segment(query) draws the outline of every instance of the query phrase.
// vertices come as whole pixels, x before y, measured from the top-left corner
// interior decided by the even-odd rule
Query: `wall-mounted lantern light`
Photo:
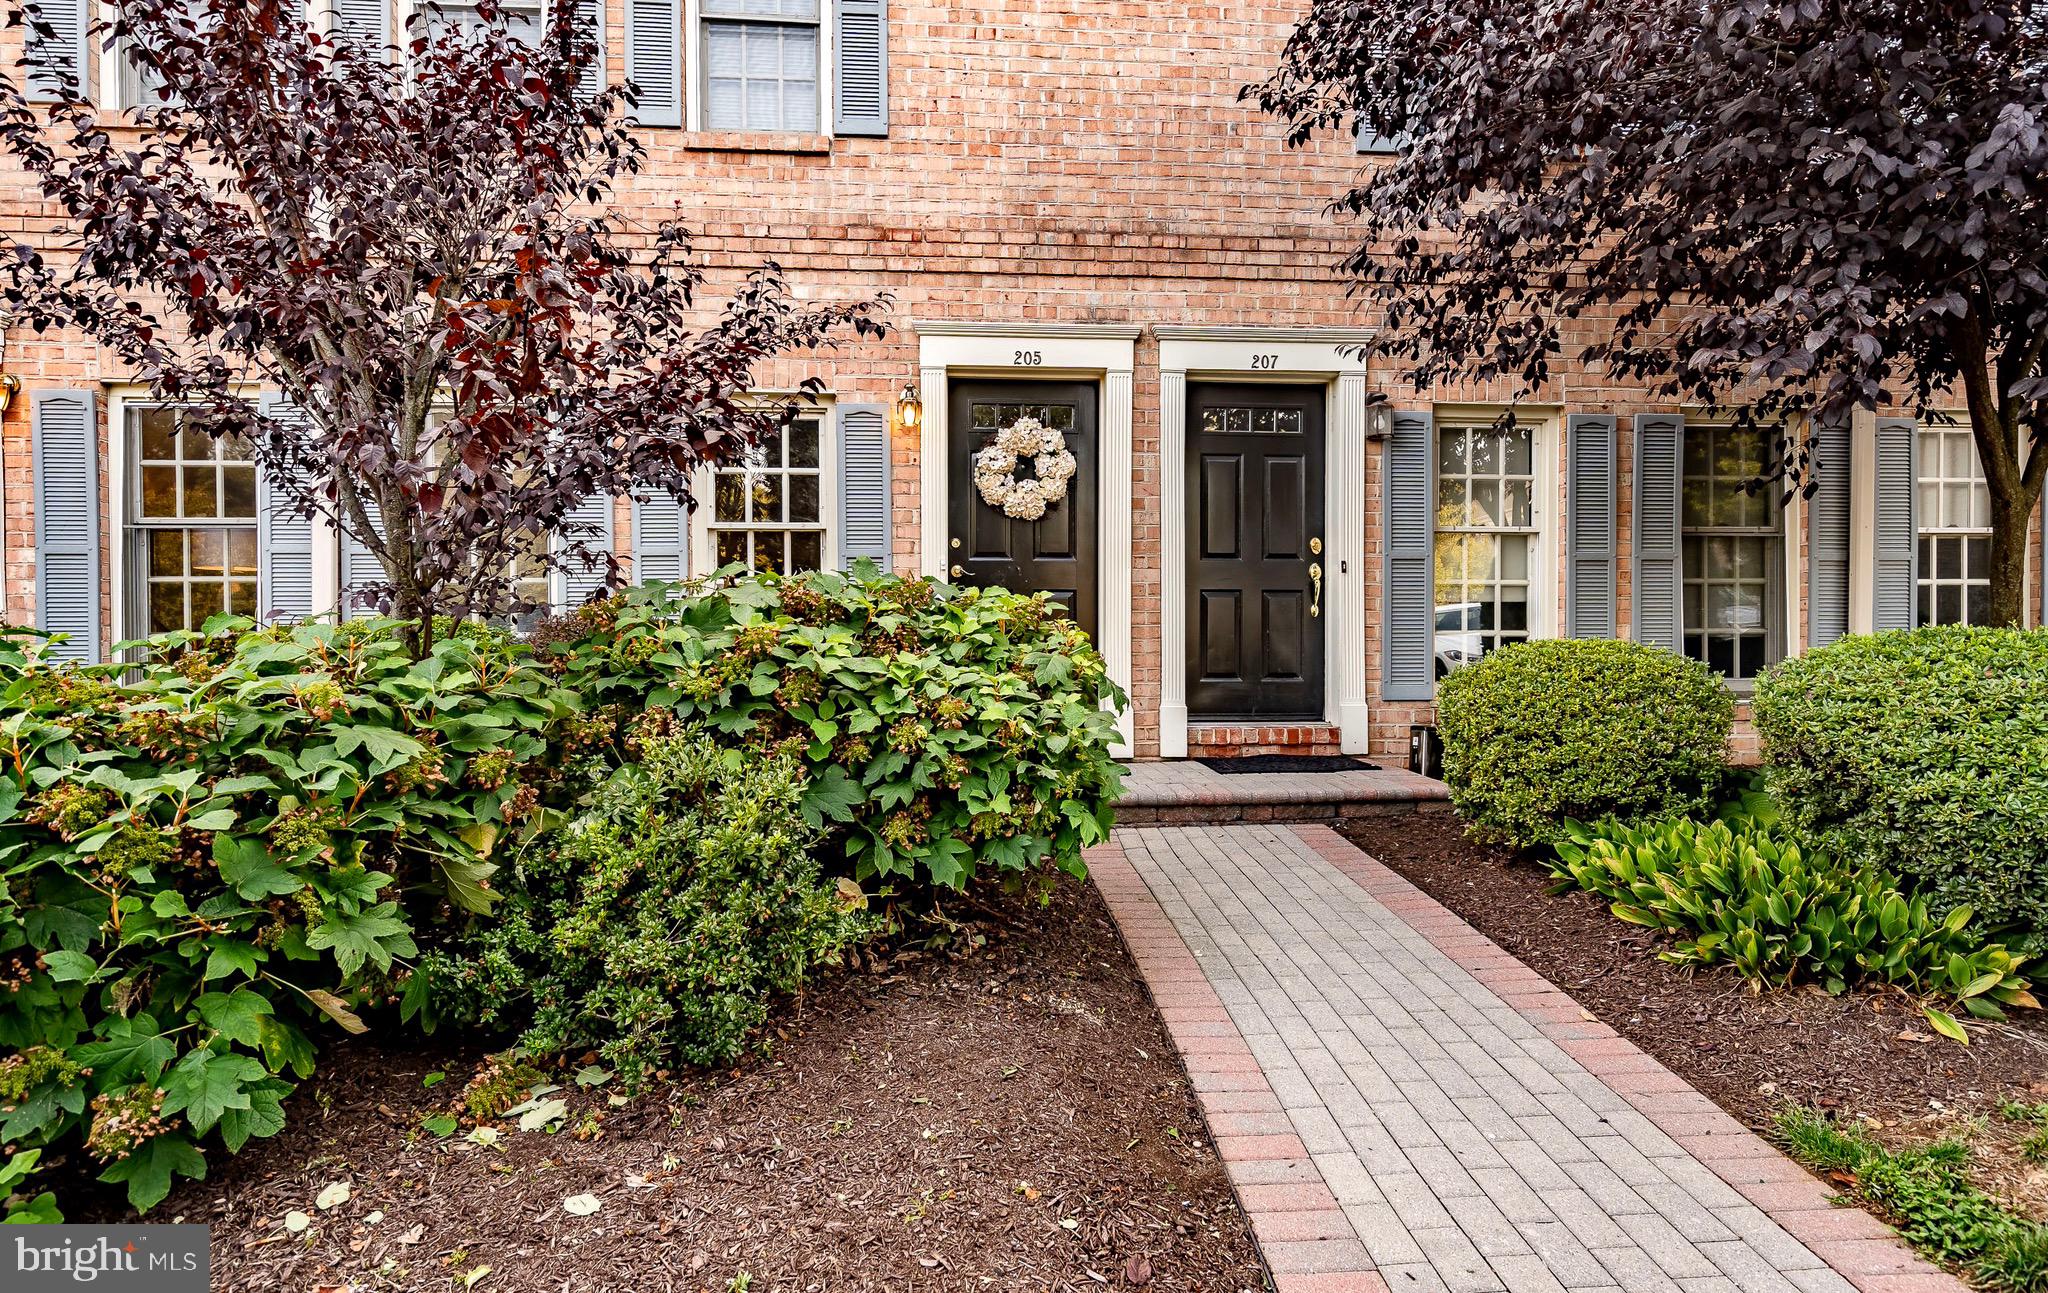
[[[898,426],[908,430],[920,429],[924,410],[918,387],[915,383],[907,383],[902,390],[894,407]]]
[[[0,416],[4,416],[10,408],[13,401],[21,386],[20,378],[13,374],[0,374]]]

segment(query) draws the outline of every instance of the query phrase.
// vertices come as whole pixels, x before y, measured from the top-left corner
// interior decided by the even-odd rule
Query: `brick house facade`
[[[1945,430],[1869,422],[1834,433],[1824,487],[1814,501],[1739,500],[1731,488],[1751,448],[1598,372],[1565,364],[1550,388],[1518,408],[1532,430],[1511,445],[1460,432],[1499,413],[1506,388],[1410,389],[1389,366],[1356,357],[1373,324],[1333,272],[1348,243],[1326,206],[1372,158],[1334,136],[1299,151],[1237,93],[1272,68],[1301,3],[1150,5],[1131,0],[659,0],[607,0],[607,75],[641,82],[649,167],[620,192],[621,205],[682,213],[719,289],[771,259],[819,299],[891,294],[892,335],[761,371],[764,392],[819,377],[829,394],[814,425],[751,477],[708,482],[692,518],[620,501],[609,506],[617,543],[648,575],[706,571],[729,558],[797,566],[871,553],[903,572],[1005,579],[1071,594],[1131,697],[1126,748],[1140,758],[1252,749],[1347,750],[1401,760],[1440,670],[1515,636],[1622,634],[1689,648],[1735,673],[1841,634],[1965,610],[1976,491]],[[48,621],[68,598],[92,600],[99,648],[218,595],[331,609],[348,579],[350,545],[316,532],[298,550],[251,515],[196,528],[149,516],[139,470],[215,476],[217,509],[248,495],[233,464],[163,461],[138,390],[89,342],[11,328],[0,366],[24,384],[4,419],[5,599],[10,622]],[[1058,421],[1081,454],[1069,497],[1038,525],[1010,524],[973,496],[964,463],[992,427],[1030,412]],[[403,22],[405,0],[338,0],[316,19],[384,35]],[[10,233],[50,237],[52,216],[16,172],[0,198]],[[64,468],[98,476],[92,526],[56,520]],[[85,52],[101,103],[120,104],[118,64]],[[2030,619],[2040,623],[2041,544],[2035,536]],[[919,425],[897,416],[906,386],[921,397]],[[744,514],[765,480],[776,517]],[[65,439],[65,419],[81,417],[97,439]],[[173,572],[150,544],[179,548]]]

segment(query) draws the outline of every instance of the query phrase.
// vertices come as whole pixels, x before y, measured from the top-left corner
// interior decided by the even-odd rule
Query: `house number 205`
[[[1017,366],[1043,366],[1043,356],[1041,351],[1031,350],[1017,350],[1014,354],[1013,364]]]

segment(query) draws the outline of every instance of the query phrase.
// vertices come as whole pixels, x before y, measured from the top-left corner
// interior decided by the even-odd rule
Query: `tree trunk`
[[[2026,560],[2032,499],[2015,500],[2001,497],[2001,492],[1995,488],[1990,491],[1992,531],[1990,536],[1989,605],[1986,624],[2004,627],[2024,627],[2027,608]]]

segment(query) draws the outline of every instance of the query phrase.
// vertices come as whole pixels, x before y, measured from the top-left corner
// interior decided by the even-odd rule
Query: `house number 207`
[[[1279,356],[1275,354],[1253,354],[1252,359],[1252,369],[1257,370],[1276,370]]]
[[[1043,362],[1042,352],[1034,350],[1016,350],[1014,356],[1013,364],[1017,366],[1042,366]]]

